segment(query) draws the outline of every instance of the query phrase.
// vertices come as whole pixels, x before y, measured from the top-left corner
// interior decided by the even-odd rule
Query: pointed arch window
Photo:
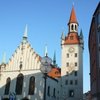
[[[31,78],[30,76],[29,87],[29,95],[33,95],[34,94],[35,86],[35,77],[33,75]]]
[[[6,81],[5,90],[5,95],[8,95],[10,90],[10,86],[11,80],[9,76]]]
[[[15,90],[17,95],[21,95],[22,93],[23,85],[23,81],[24,77],[23,74],[19,74],[16,81],[16,90]]]

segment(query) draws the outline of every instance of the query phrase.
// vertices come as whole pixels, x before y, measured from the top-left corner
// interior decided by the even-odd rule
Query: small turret
[[[3,53],[2,61],[1,66],[2,67],[6,67],[6,53]]]
[[[64,44],[65,37],[63,32],[62,31],[61,40],[61,45]]]
[[[83,39],[83,33],[81,28],[80,35],[80,39]]]
[[[54,52],[53,63],[54,66],[58,65],[56,63],[56,52]]]
[[[45,56],[48,56],[47,45],[45,45]]]
[[[74,32],[76,32],[77,34],[78,30],[78,23],[75,12],[74,7],[73,5],[72,9],[69,21],[68,25],[69,27],[69,33]]]
[[[28,39],[27,32],[27,26],[26,24],[25,31],[23,37],[23,38],[22,42],[25,43],[27,42],[27,37]]]
[[[84,39],[82,30],[81,28],[80,34],[79,38],[80,36],[80,44],[82,44],[83,49],[84,47],[84,42],[83,37]]]

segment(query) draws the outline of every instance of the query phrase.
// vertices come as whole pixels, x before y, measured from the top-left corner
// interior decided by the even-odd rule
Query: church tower
[[[65,37],[63,33],[61,39],[61,53],[62,53],[61,58],[62,62],[61,60],[61,68],[62,84],[62,100],[82,100],[83,92],[83,52],[84,46],[82,30],[81,31],[79,36],[78,31],[78,25],[79,25],[77,20],[74,8],[74,7],[73,5],[70,17],[68,24],[69,32],[68,30],[68,35],[66,36]]]

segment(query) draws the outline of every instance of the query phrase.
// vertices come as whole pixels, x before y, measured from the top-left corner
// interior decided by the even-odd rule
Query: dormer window
[[[73,36],[70,36],[70,40],[73,40]]]

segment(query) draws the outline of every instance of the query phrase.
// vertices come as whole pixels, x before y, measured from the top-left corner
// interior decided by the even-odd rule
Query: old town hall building
[[[84,44],[82,30],[79,35],[78,32],[78,28],[79,24],[77,20],[74,8],[73,6],[72,9],[70,17],[68,24],[68,29],[69,27],[68,33],[66,36],[63,34],[62,33],[61,40],[61,68],[58,68],[56,63],[55,54],[54,57],[53,62],[51,65],[52,69],[51,70],[47,75],[46,88],[46,92],[45,94],[46,100],[82,100],[83,98],[83,54]],[[14,98],[11,100],[44,100],[44,81],[43,74],[40,70],[41,65],[41,61],[42,57],[34,51],[34,50],[31,46],[28,40],[27,33],[27,28],[26,26],[25,31],[22,40],[18,47],[13,54],[8,63],[6,63],[3,61],[0,66],[0,99],[3,100],[9,100],[9,98]]]

